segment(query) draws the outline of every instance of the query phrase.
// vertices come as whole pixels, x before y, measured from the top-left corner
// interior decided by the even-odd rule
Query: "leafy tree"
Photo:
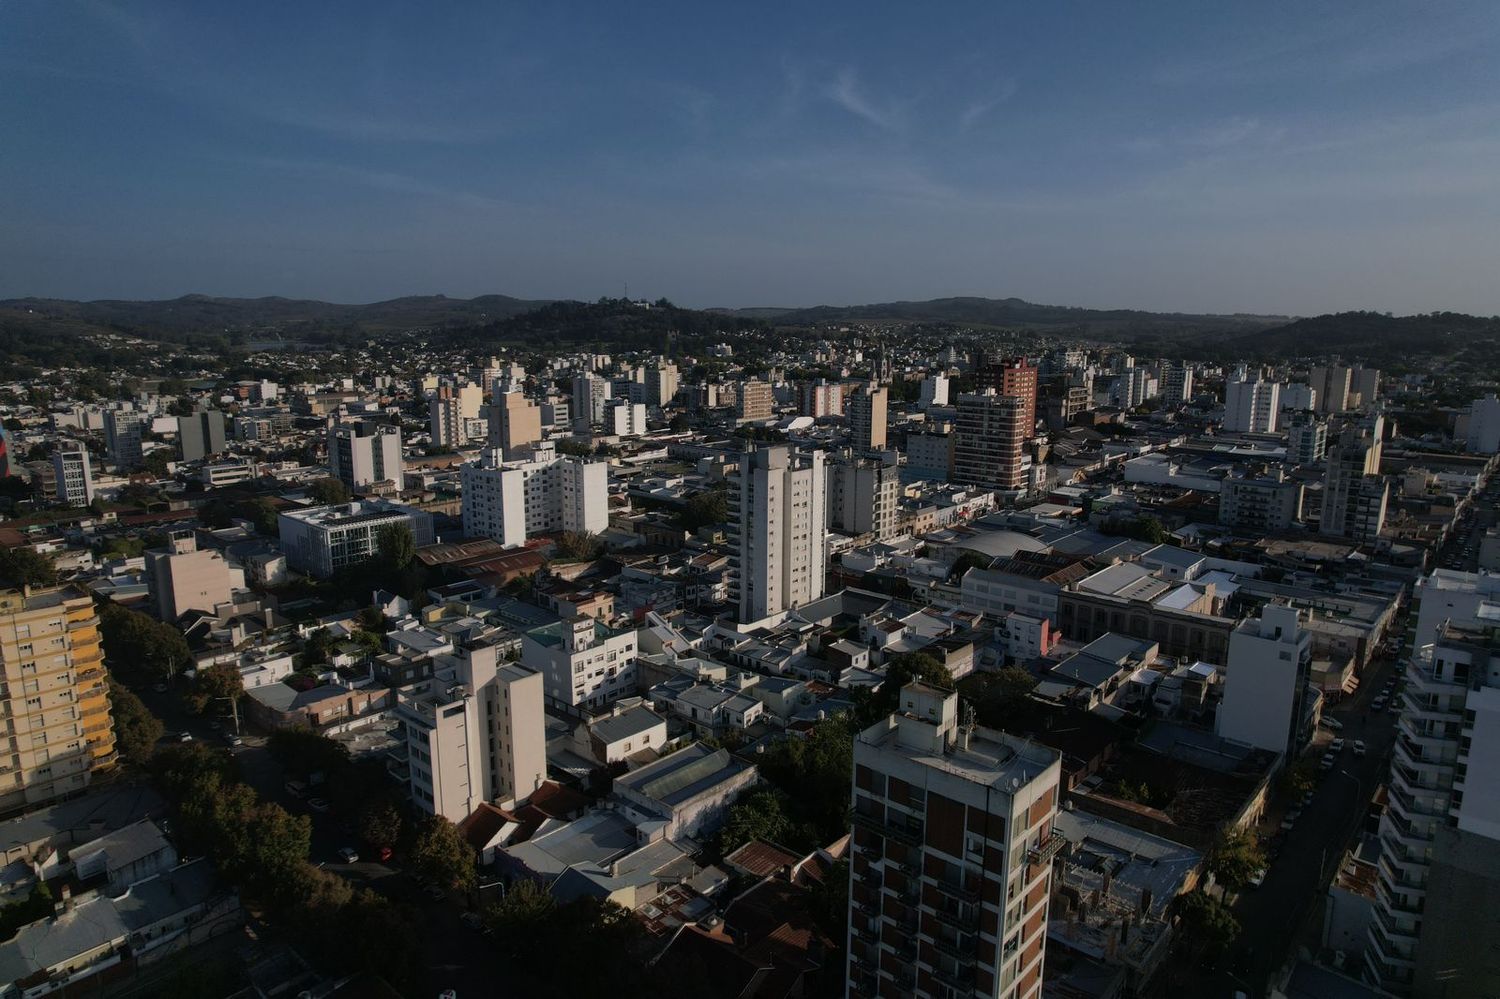
[[[217,664],[197,671],[189,702],[198,714],[209,713],[220,701],[236,702],[244,693],[243,680],[237,668],[228,664]]]
[[[1206,865],[1216,882],[1231,891],[1240,891],[1249,885],[1254,875],[1266,866],[1266,859],[1253,834],[1245,830],[1224,831],[1217,839],[1206,858]]]
[[[143,466],[146,470],[158,478],[167,478],[171,473],[170,465],[173,459],[166,449],[157,448],[145,456]]]
[[[787,737],[771,745],[759,759],[761,774],[782,792],[781,804],[789,817],[781,843],[795,851],[815,848],[831,842],[848,831],[848,807],[853,760],[854,717],[842,713],[819,722],[805,738]]]
[[[688,499],[683,510],[679,516],[679,522],[685,530],[695,531],[702,527],[724,523],[728,520],[729,515],[726,491],[722,489],[709,489],[698,492]]]
[[[140,538],[124,536],[117,536],[107,541],[101,554],[107,559],[111,558],[126,559],[140,557],[146,550],[145,542]]]
[[[901,688],[910,683],[920,681],[947,690],[954,690],[955,684],[950,671],[934,657],[925,653],[905,653],[892,657],[887,664],[884,680],[865,703],[861,714],[865,720],[872,722],[894,713],[898,706]]]
[[[352,497],[350,491],[346,484],[337,478],[327,477],[314,481],[308,488],[308,496],[320,505],[331,505],[347,503]]]
[[[587,443],[571,440],[562,440],[557,442],[556,449],[558,454],[579,457],[591,457],[595,452]]]
[[[411,867],[422,876],[446,887],[464,889],[472,887],[476,879],[476,858],[473,850],[452,822],[441,816],[432,816],[426,820],[418,831],[410,853]]]
[[[275,538],[279,533],[279,517],[277,509],[271,501],[262,496],[248,502],[242,510],[242,515],[251,521],[259,534]]]
[[[683,432],[691,429],[692,423],[691,418],[685,413],[678,413],[672,417],[669,423],[669,429],[674,432]]]
[[[156,749],[156,745],[165,732],[163,724],[134,693],[111,678],[108,682],[117,750],[124,759],[132,765],[143,766],[149,762]]]
[[[45,880],[38,880],[26,899],[9,903],[0,909],[0,940],[8,940],[14,937],[21,928],[29,924],[53,915],[54,911],[54,902],[52,893]]]
[[[326,628],[319,628],[312,632],[304,641],[302,650],[305,663],[312,665],[328,663],[330,652],[336,647],[336,640],[330,631]]]
[[[1281,781],[1283,793],[1292,798],[1299,799],[1310,791],[1314,790],[1317,784],[1317,780],[1315,768],[1310,762],[1300,761],[1291,767],[1284,773]]]
[[[404,570],[413,564],[416,558],[416,547],[413,533],[406,523],[392,523],[381,528],[376,536],[377,547],[381,557],[387,564],[398,570]]]
[[[296,774],[306,775],[320,772],[326,776],[342,772],[350,763],[348,753],[343,745],[306,727],[277,729],[268,739],[267,747],[272,756],[287,770]]]
[[[127,674],[153,678],[166,678],[191,659],[191,652],[181,632],[143,613],[128,609],[112,602],[105,602],[100,614],[103,644],[111,663]]]
[[[23,586],[44,587],[56,585],[58,577],[55,566],[50,556],[24,546],[0,549],[0,587],[18,588]]]
[[[1193,961],[1213,963],[1227,951],[1239,934],[1240,926],[1227,905],[1200,889],[1178,897],[1176,902],[1183,945]]]
[[[485,914],[486,923],[494,932],[498,940],[517,958],[525,956],[540,939],[547,923],[553,918],[557,907],[554,899],[540,883],[530,878],[522,878],[511,884],[501,901],[488,909]]]
[[[369,802],[360,812],[358,822],[359,834],[364,841],[376,847],[385,847],[394,845],[400,839],[403,829],[403,821],[401,811],[394,801],[387,798]]]
[[[1014,667],[1008,667],[995,672],[972,674],[959,683],[959,689],[974,705],[977,718],[981,724],[996,728],[1004,728],[1015,723],[1024,714],[1031,703],[1029,695],[1038,682],[1027,670]]]
[[[780,842],[787,832],[789,824],[782,807],[780,794],[772,787],[765,785],[754,788],[740,797],[730,809],[720,837],[720,848],[727,853],[750,841]]]
[[[603,544],[597,535],[588,532],[574,531],[564,531],[558,542],[558,552],[564,559],[583,561],[598,557],[603,551]]]

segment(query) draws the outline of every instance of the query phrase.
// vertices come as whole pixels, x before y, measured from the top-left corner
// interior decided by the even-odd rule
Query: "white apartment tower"
[[[925,409],[936,406],[940,407],[948,405],[950,384],[948,376],[941,372],[935,372],[922,380],[920,388],[919,407]]]
[[[735,477],[738,488],[730,490],[731,532],[737,549],[732,558],[732,586],[738,603],[740,622],[759,621],[820,598],[824,593],[826,570],[826,471],[822,452],[797,453],[785,444],[745,451]]]
[[[111,409],[104,412],[104,427],[108,457],[117,470],[127,471],[139,468],[143,463],[142,433],[148,420],[144,413],[134,410]]]
[[[847,416],[852,446],[857,452],[880,451],[886,447],[888,416],[888,388],[872,382],[863,385],[852,394],[847,403]]]
[[[897,536],[901,493],[900,470],[898,463],[872,457],[863,458],[846,455],[828,464],[827,473],[829,527],[856,536],[870,535],[879,541]]]
[[[1310,411],[1293,414],[1288,431],[1288,448],[1287,459],[1294,466],[1312,466],[1323,462],[1327,452],[1327,424],[1319,419]]]
[[[1224,739],[1281,754],[1288,760],[1292,760],[1301,741],[1311,660],[1311,634],[1302,626],[1298,610],[1289,606],[1273,604],[1263,607],[1259,619],[1242,621],[1230,635],[1222,705],[1217,716],[1218,735]]]
[[[436,657],[433,678],[397,690],[396,711],[407,736],[410,799],[422,810],[461,823],[483,802],[492,802],[511,809],[525,803],[546,778],[545,721],[542,675],[519,664],[499,662],[497,646],[483,644]]]
[[[566,531],[597,533],[608,529],[608,465],[604,462],[558,456],[551,445],[541,445],[524,458],[506,462],[500,448],[489,448],[479,461],[465,464],[461,470],[462,493],[461,506],[465,536],[492,538],[509,547],[521,546],[530,535]]]
[[[1320,534],[1347,538],[1368,543],[1376,541],[1384,527],[1388,497],[1388,484],[1380,472],[1383,418],[1375,416],[1370,426],[1346,427],[1328,452],[1319,529]]]
[[[1258,371],[1254,381],[1249,381],[1242,370],[1226,384],[1225,411],[1223,425],[1224,431],[1248,433],[1276,433],[1279,410],[1279,387],[1278,383],[1263,381]]]
[[[429,404],[430,435],[433,446],[458,449],[468,440],[465,433],[461,402],[450,385],[440,385]]]
[[[1465,448],[1471,452],[1489,454],[1500,452],[1500,399],[1491,394],[1473,402],[1468,413],[1467,430],[1465,437]]]
[[[400,427],[367,421],[361,421],[351,424],[338,424],[330,428],[328,436],[328,461],[331,472],[351,489],[358,490],[378,482],[391,481],[401,486],[404,476]]]
[[[1169,406],[1180,405],[1192,400],[1194,387],[1194,374],[1192,366],[1187,360],[1165,362],[1162,366],[1161,391],[1163,402]]]
[[[85,506],[91,503],[95,496],[95,490],[89,453],[84,447],[74,445],[64,447],[53,454],[53,465],[58,503],[68,506]]]
[[[607,379],[586,373],[574,377],[570,411],[573,419],[580,424],[601,424],[604,419],[606,406],[613,393],[612,383]]]
[[[1064,843],[1054,827],[1061,770],[1060,755],[1047,747],[960,720],[957,694],[916,682],[902,689],[896,713],[860,732],[854,743],[853,820],[846,995],[855,998],[901,995],[1034,999],[1041,996],[1053,859]]]
[[[1500,633],[1496,627],[1499,592],[1494,578],[1458,573],[1432,574],[1418,590],[1419,620],[1441,618],[1429,633],[1418,626],[1415,647],[1405,668],[1406,684],[1398,695],[1400,715],[1389,775],[1389,802],[1378,827],[1381,846],[1374,918],[1369,921],[1365,965],[1366,977],[1391,992],[1403,995],[1476,999],[1495,995],[1500,987],[1500,925],[1493,901],[1500,892],[1500,791],[1493,776],[1500,759]]]
[[[1348,398],[1351,387],[1351,371],[1348,367],[1327,366],[1310,368],[1309,383],[1316,395],[1317,412],[1324,415],[1344,412],[1348,405]]]

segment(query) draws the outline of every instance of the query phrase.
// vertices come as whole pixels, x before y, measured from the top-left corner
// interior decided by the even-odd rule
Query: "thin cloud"
[[[1014,97],[1018,89],[1018,84],[1012,78],[1003,81],[997,93],[988,99],[969,104],[960,115],[959,124],[961,130],[967,131],[996,108]]]
[[[845,111],[884,131],[899,132],[904,129],[904,118],[898,106],[880,106],[863,92],[856,73],[853,69],[845,68],[823,89],[824,96]]]

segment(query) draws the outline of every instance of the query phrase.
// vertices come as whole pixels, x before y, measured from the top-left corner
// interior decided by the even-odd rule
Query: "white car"
[[[1353,744],[1353,753],[1355,757],[1363,757],[1366,753],[1366,744],[1361,740],[1356,740]]]

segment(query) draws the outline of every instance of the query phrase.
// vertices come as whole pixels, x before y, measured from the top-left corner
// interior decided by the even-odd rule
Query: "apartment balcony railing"
[[[1027,862],[1034,865],[1048,864],[1060,852],[1067,839],[1054,829],[1038,845],[1028,850],[1026,856]]]
[[[979,913],[977,908],[971,908],[967,913],[956,912],[940,908],[933,911],[933,915],[940,923],[956,929],[970,931],[977,929],[979,922]]]
[[[928,883],[932,884],[942,893],[966,902],[978,902],[980,895],[977,878],[966,883],[951,880],[944,878],[929,878]]]

